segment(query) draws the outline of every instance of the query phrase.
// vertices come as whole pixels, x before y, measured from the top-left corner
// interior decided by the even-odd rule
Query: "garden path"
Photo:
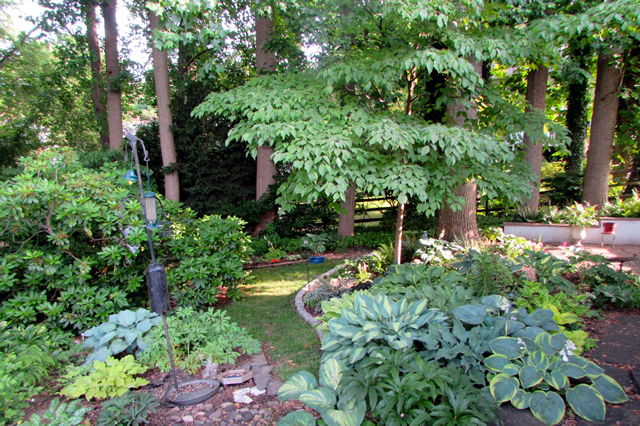
[[[596,244],[585,244],[583,248],[593,254],[599,254],[610,260],[614,260],[614,263],[620,261],[615,261],[615,259],[632,259],[622,262],[623,270],[632,271],[635,275],[640,275],[640,246],[636,245],[617,245],[613,247],[610,245],[605,245],[603,248]],[[547,253],[552,254],[557,257],[566,259],[570,251],[565,247],[553,245],[547,245],[543,248]]]

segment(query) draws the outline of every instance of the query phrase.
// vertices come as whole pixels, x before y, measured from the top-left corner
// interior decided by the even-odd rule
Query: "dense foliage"
[[[143,278],[144,268],[149,261],[146,236],[138,203],[122,201],[134,191],[119,182],[123,171],[116,164],[105,164],[97,170],[84,168],[72,151],[55,148],[35,152],[21,161],[21,174],[0,185],[0,278],[0,314],[10,323],[28,323],[45,322],[49,328],[72,328],[84,330],[106,320],[109,316],[129,306],[144,305],[147,299]],[[179,205],[165,201],[164,205],[174,236],[153,232],[154,243],[158,255],[167,266],[170,292],[180,305],[187,304],[200,308],[214,303],[221,287],[227,287],[229,296],[236,297],[235,287],[243,280],[242,259],[247,256],[246,236],[242,231],[242,222],[235,218],[223,219],[213,216],[197,219],[192,211],[180,209]]]

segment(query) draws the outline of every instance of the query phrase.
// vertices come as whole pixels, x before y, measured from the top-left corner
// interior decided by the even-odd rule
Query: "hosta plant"
[[[91,347],[95,351],[86,358],[85,364],[91,364],[96,360],[104,362],[109,357],[124,352],[133,354],[138,350],[146,350],[149,346],[148,339],[145,338],[149,331],[161,321],[161,317],[157,314],[141,308],[136,311],[126,310],[110,315],[108,321],[84,332],[82,337],[86,338],[83,343],[84,347]]]
[[[427,309],[427,299],[408,303],[404,298],[397,302],[384,295],[369,296],[359,295],[355,298],[353,308],[346,308],[342,310],[340,318],[335,318],[329,321],[330,334],[326,335],[322,342],[323,360],[336,359],[348,365],[353,365],[367,356],[384,357],[388,348],[398,349],[411,348],[421,335],[420,329],[430,322],[440,323],[447,321],[447,316],[438,310],[432,309]]]
[[[145,372],[147,368],[137,363],[132,355],[128,355],[120,360],[110,357],[104,362],[94,361],[93,366],[93,370],[87,374],[86,370],[70,368],[64,378],[72,381],[60,391],[60,394],[73,398],[85,396],[88,401],[95,397],[99,399],[104,399],[122,395],[130,389],[142,386],[149,383],[146,379],[133,376]]]
[[[44,425],[67,426],[74,426],[79,424],[84,420],[84,415],[92,409],[88,407],[78,407],[80,401],[73,401],[69,403],[59,403],[59,398],[55,398],[51,403],[49,407],[42,417],[37,414],[33,414],[27,422],[22,424],[26,426],[40,426]]]
[[[498,404],[509,402],[517,409],[530,409],[533,415],[545,424],[553,425],[561,422],[566,410],[565,400],[576,414],[589,421],[600,422],[604,421],[606,412],[605,402],[616,404],[622,403],[628,400],[624,391],[615,380],[604,374],[604,370],[592,362],[573,354],[574,345],[562,334],[551,335],[543,331],[533,339],[526,337],[499,337],[490,342],[490,347],[493,354],[484,360],[485,366],[493,373],[488,388],[491,395]]]
[[[282,402],[297,399],[309,407],[318,411],[328,426],[360,425],[363,421],[366,409],[366,403],[362,400],[340,398],[338,401],[337,394],[341,378],[347,368],[344,364],[339,361],[331,359],[321,365],[319,375],[319,383],[315,376],[308,372],[303,370],[294,375],[282,385],[278,392],[278,397]],[[298,419],[306,425],[315,424],[315,419],[297,412],[285,416],[280,424],[293,424],[294,419]]]

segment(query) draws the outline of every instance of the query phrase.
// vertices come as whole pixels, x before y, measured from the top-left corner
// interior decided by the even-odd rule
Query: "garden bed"
[[[523,237],[533,241],[545,243],[560,243],[571,241],[571,232],[570,225],[562,224],[532,223],[526,222],[504,222],[504,234],[512,234],[519,237]],[[634,218],[625,218],[601,217],[599,226],[590,227],[586,228],[586,238],[582,240],[582,243],[589,244],[600,244],[602,240],[603,230],[602,223],[617,223],[616,232],[615,244],[624,245],[640,245],[640,219]],[[604,244],[612,244],[611,238],[605,237]]]

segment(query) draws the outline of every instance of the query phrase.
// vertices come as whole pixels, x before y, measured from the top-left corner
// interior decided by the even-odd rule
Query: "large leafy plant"
[[[173,354],[177,364],[183,369],[193,373],[209,359],[213,362],[221,363],[233,363],[241,353],[252,354],[260,351],[260,342],[249,335],[246,330],[231,321],[225,312],[211,308],[201,313],[191,308],[178,308],[173,314],[166,319],[173,346]],[[166,346],[166,339],[163,328],[157,327],[150,333],[150,346],[142,354],[140,360],[150,366],[160,368],[163,372],[169,370],[170,363]]]
[[[126,392],[125,394],[109,399],[101,404],[102,409],[96,423],[99,426],[136,426],[147,423],[147,417],[149,413],[155,412],[159,403],[155,396],[151,393],[141,392]]]
[[[278,391],[278,397],[282,402],[295,399],[299,400],[309,407],[318,410],[326,424],[330,426],[357,425],[362,423],[366,410],[366,403],[362,400],[337,398],[338,387],[343,373],[348,369],[343,363],[332,359],[325,362],[321,365],[319,375],[319,383],[315,376],[304,370],[297,373],[287,380]],[[303,422],[297,424],[315,425],[315,419],[309,413],[303,414],[295,412],[289,414],[282,419],[283,424],[292,424],[296,421]]]
[[[589,421],[602,422],[605,418],[606,410],[605,401],[614,404],[622,403],[628,400],[624,390],[610,377],[604,374],[604,370],[592,362],[571,353],[575,346],[562,334],[551,335],[543,331],[533,339],[528,337],[499,337],[490,342],[490,347],[493,354],[485,359],[483,364],[496,374],[490,379],[489,388],[490,394],[497,403],[511,402],[514,407],[520,409],[530,409],[533,415],[546,424],[558,424],[562,419],[566,409],[565,400],[576,414]],[[578,384],[574,381],[581,379],[582,383]]]
[[[104,362],[108,357],[124,352],[132,354],[139,350],[144,350],[149,347],[149,343],[145,338],[152,328],[161,321],[161,317],[157,314],[141,308],[134,312],[127,310],[109,316],[109,321],[88,330],[83,333],[84,341],[83,346],[94,348],[94,352],[86,357],[85,364],[91,364],[96,360]]]

